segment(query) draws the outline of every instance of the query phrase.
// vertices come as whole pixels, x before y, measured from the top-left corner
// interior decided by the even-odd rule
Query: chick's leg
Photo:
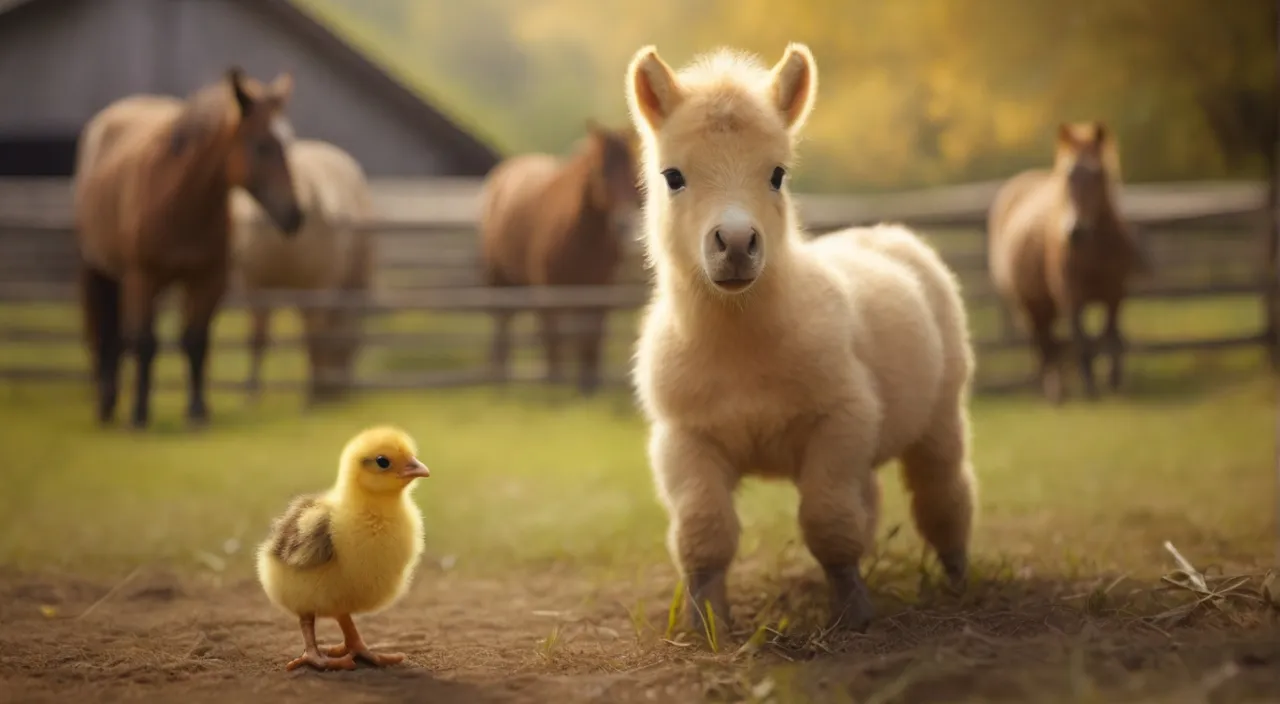
[[[336,618],[344,636],[344,645],[327,648],[327,654],[333,657],[344,657],[349,658],[353,656],[376,666],[384,666],[398,664],[405,659],[404,653],[375,653],[369,649],[358,632],[353,620],[350,615],[344,615]]]
[[[313,614],[300,616],[300,624],[304,639],[305,650],[303,655],[289,662],[285,670],[293,670],[303,665],[307,665],[320,670],[350,670],[356,667],[352,654],[333,656],[322,655],[317,647],[315,632],[315,618]]]

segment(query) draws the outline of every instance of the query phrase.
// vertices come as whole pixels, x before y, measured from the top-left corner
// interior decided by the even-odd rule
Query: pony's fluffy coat
[[[849,229],[808,242],[798,230],[787,193],[751,186],[751,171],[791,163],[794,141],[813,104],[817,70],[807,49],[793,44],[772,71],[738,52],[720,51],[673,75],[649,47],[638,52],[628,72],[629,107],[645,142],[646,244],[658,281],[645,313],[633,369],[638,396],[651,427],[649,454],[659,494],[672,519],[668,545],[684,574],[696,612],[708,603],[722,622],[729,618],[724,574],[736,551],[739,528],[731,494],[742,476],[752,474],[791,479],[800,491],[800,524],[808,547],[825,569],[833,589],[832,618],[856,629],[866,625],[872,612],[856,565],[872,544],[878,510],[878,489],[873,469],[893,458],[901,458],[917,529],[938,552],[950,577],[964,576],[976,485],[968,460],[967,395],[974,364],[958,282],[935,252],[906,228],[896,225]],[[769,256],[758,278],[742,293],[726,296],[703,274],[688,242],[702,236],[704,201],[725,196],[751,213]],[[688,189],[672,196],[659,171],[678,165],[687,172]]]

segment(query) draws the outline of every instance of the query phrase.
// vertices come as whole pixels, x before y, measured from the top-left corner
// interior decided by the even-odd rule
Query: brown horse
[[[158,347],[154,329],[157,296],[176,283],[184,289],[182,346],[189,364],[188,422],[202,425],[210,417],[204,394],[206,361],[212,320],[228,286],[230,254],[229,194],[236,185],[248,190],[287,234],[297,232],[302,220],[283,146],[292,138],[284,112],[293,85],[289,74],[282,74],[268,87],[232,67],[222,79],[185,99],[141,94],[122,99],[101,110],[86,126],[80,138],[74,182],[74,205],[81,269],[82,306],[98,390],[98,416],[101,423],[110,423],[116,406],[119,362],[126,346],[136,355],[136,389],[132,417],[134,428],[148,425],[152,364]]]
[[[635,161],[636,139],[633,130],[608,130],[588,120],[587,135],[565,161],[548,154],[525,154],[502,162],[491,171],[482,188],[479,230],[484,278],[489,286],[606,285],[613,281],[623,254],[624,220],[635,214],[639,201]],[[578,328],[579,389],[588,396],[598,388],[600,359],[606,311],[579,309],[569,311]],[[546,356],[548,382],[557,383],[562,379],[560,364],[560,312],[546,308],[539,313]],[[505,380],[510,347],[510,324],[515,311],[494,312],[495,326],[491,355],[495,378]]]
[[[1110,358],[1109,386],[1117,391],[1122,379],[1124,345],[1120,329],[1120,312],[1131,276],[1146,269],[1145,257],[1133,233],[1121,217],[1118,202],[1120,174],[1116,139],[1102,122],[1060,124],[1053,170],[1030,170],[1017,175],[1000,187],[988,215],[988,265],[993,284],[1008,306],[1024,315],[1039,357],[1042,392],[1051,403],[1061,403],[1064,393],[1060,364],[1061,345],[1055,340],[1054,325],[1061,314],[1069,318],[1071,343],[1076,353],[1085,393],[1091,399],[1098,395],[1092,367],[1096,351],[1083,328],[1083,313],[1089,303],[1098,302],[1106,308],[1106,322],[1102,337]]]

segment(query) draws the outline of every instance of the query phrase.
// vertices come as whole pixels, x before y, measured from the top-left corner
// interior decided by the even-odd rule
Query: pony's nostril
[[[758,237],[756,232],[752,231],[748,242],[747,251],[749,255],[755,255],[758,250]]]
[[[718,251],[723,252],[727,250],[727,245],[723,239],[720,230],[716,229],[714,232],[714,238],[718,248]]]

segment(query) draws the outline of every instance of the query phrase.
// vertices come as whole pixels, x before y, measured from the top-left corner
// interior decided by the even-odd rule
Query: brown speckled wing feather
[[[300,495],[290,503],[284,514],[277,519],[272,527],[270,551],[272,555],[289,566],[302,569],[320,566],[332,560],[335,554],[330,531],[330,508],[322,502],[320,495]]]

